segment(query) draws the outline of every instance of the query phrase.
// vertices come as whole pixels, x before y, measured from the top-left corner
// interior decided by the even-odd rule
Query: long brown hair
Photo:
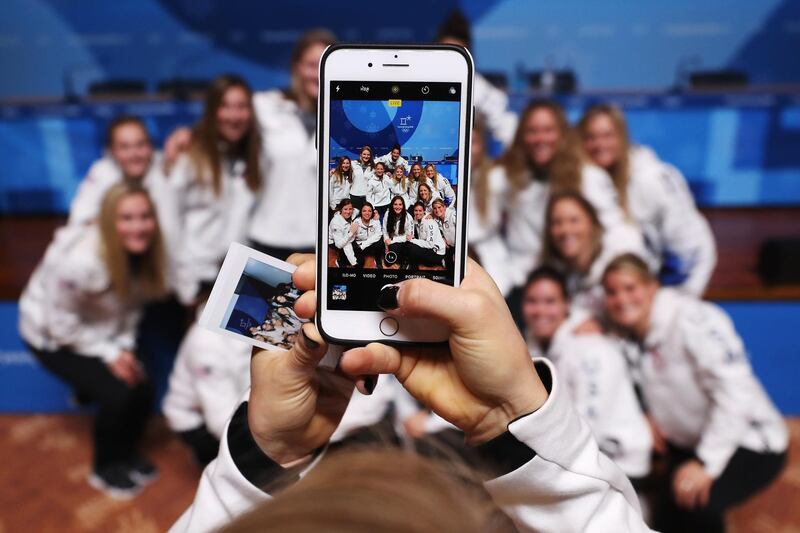
[[[485,490],[478,475],[463,465],[452,464],[394,450],[366,449],[361,448],[337,453],[325,458],[302,479],[252,511],[240,517],[223,530],[227,533],[346,531],[356,533],[379,531],[393,533],[407,532],[426,533],[453,532],[476,533],[516,531],[512,523]],[[507,498],[509,503],[521,499],[522,495],[511,495]]]
[[[470,176],[471,185],[473,189],[473,195],[471,199],[476,207],[481,221],[485,223],[488,212],[488,207],[489,185],[488,175],[492,167],[492,163],[486,151],[487,141],[486,130],[483,118],[477,115],[473,123],[473,138],[479,137],[484,146],[484,153],[479,161],[473,155],[472,160],[472,166]]]
[[[322,45],[326,47],[336,43],[336,36],[329,30],[322,28],[316,28],[307,31],[300,37],[292,51],[290,61],[290,66],[291,80],[289,89],[287,89],[286,94],[288,98],[296,102],[301,109],[308,109],[312,107],[313,102],[309,102],[302,90],[300,86],[300,81],[295,74],[295,69],[299,64],[304,54],[312,47],[316,45]]]
[[[342,184],[345,180],[350,183],[352,183],[352,161],[349,156],[341,156],[338,160],[336,168],[334,170],[333,175],[335,178],[337,184]],[[342,164],[344,160],[350,161],[350,169],[345,172],[342,167]]]
[[[623,111],[613,104],[602,103],[591,106],[584,114],[577,125],[577,130],[581,137],[582,147],[585,142],[590,124],[597,117],[605,115],[612,121],[620,144],[620,156],[616,163],[609,169],[605,169],[610,175],[618,196],[620,204],[626,214],[628,213],[627,190],[630,179],[629,151],[630,145],[629,133]]]
[[[198,180],[205,181],[210,180],[215,194],[219,195],[221,191],[222,160],[219,145],[221,140],[217,124],[217,113],[228,90],[239,87],[246,92],[251,116],[248,131],[236,145],[228,147],[229,155],[245,159],[245,179],[250,191],[257,191],[262,183],[260,157],[261,159],[261,136],[252,99],[252,90],[244,79],[234,74],[226,74],[217,77],[211,83],[206,93],[205,106],[203,115],[193,128],[191,145],[188,152]]]
[[[602,241],[604,230],[596,209],[584,196],[577,192],[573,191],[563,191],[551,195],[547,206],[545,218],[544,243],[542,251],[542,264],[552,264],[560,262],[564,259],[558,249],[552,237],[551,231],[553,210],[557,204],[563,201],[572,201],[578,204],[581,209],[589,218],[591,222],[593,230],[592,239],[592,251],[593,257],[597,257],[602,249]]]
[[[98,223],[101,240],[100,252],[110,276],[112,289],[121,300],[126,300],[132,296],[134,290],[142,295],[146,299],[154,299],[163,295],[166,290],[166,262],[163,241],[154,205],[147,191],[138,183],[126,181],[111,187],[103,198]],[[125,197],[140,195],[147,200],[153,217],[156,221],[156,230],[150,248],[139,256],[133,257],[125,250],[120,240],[116,227],[117,212],[120,203]]]
[[[550,182],[552,192],[569,190],[581,191],[581,175],[583,162],[579,145],[570,127],[564,112],[559,104],[551,100],[535,99],[529,103],[522,113],[512,144],[502,156],[499,161],[506,171],[512,195],[525,188],[532,178]],[[525,127],[532,115],[539,110],[545,110],[551,113],[555,119],[560,133],[559,142],[552,160],[545,168],[537,168],[530,159],[524,145]]]

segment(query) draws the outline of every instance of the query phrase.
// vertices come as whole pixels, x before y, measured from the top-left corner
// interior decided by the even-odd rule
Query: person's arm
[[[107,156],[93,163],[86,176],[81,182],[75,196],[70,204],[68,224],[73,225],[84,225],[92,223],[98,216],[103,198],[107,190],[122,179],[121,172],[111,158]]]
[[[81,355],[100,358],[107,363],[112,363],[131,342],[130,329],[137,323],[138,315],[134,310],[129,310],[121,317],[104,317],[110,319],[118,318],[124,326],[121,337],[108,338],[100,334],[98,330],[81,315],[81,311],[88,299],[100,297],[92,283],[95,273],[90,269],[83,268],[81,263],[67,259],[50,273],[46,283],[48,292],[51,296],[50,306],[47,310],[48,332],[51,338],[60,346],[67,347]]]
[[[451,206],[455,199],[455,193],[449,180],[440,174],[440,178],[443,182],[442,193],[447,204]]]
[[[702,435],[695,451],[707,473],[715,478],[720,475],[738,446],[742,436],[748,429],[749,412],[754,398],[759,399],[764,393],[752,371],[741,339],[736,332],[730,319],[720,310],[702,302],[702,308],[681,320],[692,359],[697,365],[702,388],[710,395],[712,403],[711,411],[707,416]]]
[[[331,234],[334,241],[334,245],[338,248],[341,249],[353,242],[353,235],[350,229],[350,225],[348,224],[341,226],[337,224],[335,227],[332,223],[331,228]]]
[[[380,225],[377,221],[370,221],[370,227],[375,226],[375,231],[362,243],[360,245],[361,248],[364,249],[381,240],[383,236],[382,233],[382,229]]]
[[[495,87],[477,72],[474,78],[474,89],[475,109],[485,120],[487,127],[493,138],[500,142],[504,147],[508,147],[512,142],[517,128],[518,116],[509,109],[508,97],[505,92]]]
[[[624,356],[618,348],[607,339],[598,334],[580,334],[563,344],[558,354],[556,365],[562,380],[567,386],[577,411],[588,424],[600,447],[626,474],[632,477],[643,477],[650,471],[650,458],[653,445],[649,426],[637,399]]]
[[[678,169],[663,162],[661,176],[663,182],[664,196],[662,229],[667,250],[676,254],[687,268],[687,278],[679,287],[685,291],[698,297],[703,295],[716,265],[717,255],[714,236],[708,222],[697,208],[685,179]]]

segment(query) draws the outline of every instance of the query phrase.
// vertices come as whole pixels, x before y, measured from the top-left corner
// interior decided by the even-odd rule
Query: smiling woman
[[[91,485],[117,498],[130,497],[138,491],[143,483],[155,476],[155,468],[137,454],[136,446],[142,434],[151,403],[150,381],[136,355],[135,336],[141,310],[145,303],[163,295],[165,288],[165,264],[160,232],[153,205],[147,192],[138,184],[124,182],[111,188],[104,198],[98,225],[65,227],[59,231],[28,283],[20,299],[20,332],[27,345],[44,367],[99,405],[94,428],[94,468],[89,480]]]

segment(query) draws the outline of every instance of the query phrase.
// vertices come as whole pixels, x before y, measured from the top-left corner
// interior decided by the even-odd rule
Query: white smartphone
[[[317,309],[316,326],[328,341],[343,344],[361,344],[374,341],[393,343],[437,343],[447,340],[448,328],[438,321],[390,317],[376,305],[382,287],[420,276],[451,286],[458,286],[463,278],[466,254],[466,223],[472,115],[473,60],[465,48],[446,45],[339,45],[328,47],[320,62],[320,92],[318,102],[318,162]]]

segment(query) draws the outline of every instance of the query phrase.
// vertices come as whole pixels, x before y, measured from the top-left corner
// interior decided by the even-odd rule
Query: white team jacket
[[[362,218],[358,217],[355,221],[357,225],[357,231],[354,239],[355,245],[363,250],[376,242],[377,242],[383,239],[382,228],[380,221],[374,218],[370,219],[369,223],[365,224]]]
[[[359,158],[351,160],[352,167],[352,175],[353,179],[350,193],[354,196],[366,196],[367,192],[367,184],[372,177],[374,173],[373,167],[362,163]]]
[[[407,212],[406,215],[404,228],[406,233],[400,234],[400,220],[398,219],[395,223],[394,232],[394,236],[390,237],[387,229],[387,225],[389,216],[387,212],[382,221],[383,238],[391,240],[392,243],[402,242],[406,242],[408,237],[414,238],[413,237],[414,220]]]
[[[94,224],[86,226],[67,226],[58,230],[43,259],[35,269],[19,300],[19,328],[21,336],[31,345],[40,350],[51,351],[67,348],[81,355],[99,358],[108,363],[114,360],[122,350],[133,350],[135,346],[135,332],[141,312],[141,302],[121,302],[111,289],[109,274],[101,256],[99,231]]]
[[[315,246],[316,232],[317,189],[315,133],[307,131],[303,124],[302,112],[294,102],[285,97],[280,90],[254,93],[253,101],[258,121],[262,129],[263,184],[249,228],[248,237],[256,242],[276,247],[289,248],[311,248]]]
[[[553,381],[549,398],[540,409],[511,423],[507,428],[512,436],[536,452],[535,457],[517,469],[485,484],[490,494],[499,498],[507,495],[513,498],[523,498],[524,503],[504,508],[521,531],[566,532],[650,531],[642,520],[636,495],[626,476],[610,459],[600,452],[588,426],[577,414],[552,364],[543,359],[537,362],[537,370],[542,374],[549,374]],[[237,468],[228,446],[227,439],[223,437],[217,459],[204,469],[193,504],[171,528],[172,532],[203,532],[215,530],[256,506],[270,499],[270,495],[250,483]],[[315,466],[316,460],[307,467],[303,475]]]
[[[340,202],[345,199],[349,199],[350,195],[350,190],[351,184],[347,179],[343,179],[342,183],[338,183],[335,176],[331,175],[329,178],[329,205],[331,210],[336,210]]]
[[[630,477],[643,477],[649,473],[652,439],[650,430],[635,393],[632,379],[623,353],[611,339],[599,334],[576,335],[572,331],[589,316],[584,313],[573,313],[559,328],[551,341],[549,348],[546,353],[531,336],[526,337],[532,358],[547,357],[553,361],[577,411],[589,425],[601,449]]]
[[[644,353],[640,359],[638,373],[645,402],[651,416],[666,439],[678,446],[695,451],[708,473],[714,477],[720,476],[738,446],[759,452],[781,452],[788,447],[788,434],[782,418],[752,371],[744,346],[729,317],[715,305],[668,288],[658,290],[651,312],[651,326],[644,343]]]
[[[392,159],[391,152],[390,152],[375,159],[375,162],[381,162],[385,164],[387,168],[387,172],[393,173],[397,165],[401,165],[408,171],[408,161],[400,155],[396,161]]]
[[[445,241],[448,246],[455,246],[456,236],[456,209],[452,207],[448,207],[445,212],[445,216],[443,221],[437,220],[443,235]]]
[[[177,227],[179,239],[176,251],[173,255],[177,270],[176,281],[176,292],[181,302],[188,305],[195,300],[201,282],[214,281],[231,242],[246,243],[247,229],[257,195],[248,188],[244,175],[245,161],[222,159],[221,187],[219,195],[215,194],[209,175],[199,180],[196,171],[188,156],[183,155],[176,163],[168,179],[164,203],[169,206],[165,215],[170,217],[165,223],[170,227]]]
[[[217,438],[221,438],[228,420],[238,405],[241,398],[250,385],[250,360],[252,347],[247,343],[219,334],[194,323],[185,336],[178,351],[170,378],[168,390],[163,401],[162,410],[171,429],[177,432],[189,431],[204,426]]]
[[[388,205],[392,196],[392,188],[394,180],[388,174],[384,173],[383,177],[380,180],[377,175],[373,173],[369,178],[366,187],[367,190],[366,195],[367,202],[371,203],[375,207]]]
[[[679,288],[696,296],[702,296],[716,264],[716,250],[714,238],[707,220],[698,210],[684,177],[676,168],[661,161],[649,147],[635,146],[629,150],[630,180],[627,190],[629,212],[643,233],[652,263],[658,268],[665,253],[671,253],[677,256],[688,277]]]
[[[515,285],[521,285],[539,261],[544,235],[546,210],[550,195],[550,187],[548,183],[532,179],[529,184],[512,198],[506,190],[503,207],[508,211],[507,242],[510,253],[510,270]],[[582,170],[581,185],[581,193],[596,209],[605,231],[611,238],[632,241],[641,244],[641,233],[634,227],[626,222],[611,180],[606,172],[594,165],[584,165]],[[501,173],[501,178],[492,178],[499,182],[507,183],[504,167],[498,165],[491,173]]]
[[[345,219],[338,211],[333,217],[329,225],[329,238],[328,242],[337,248],[342,249],[351,265],[355,265],[357,261],[352,247],[355,237],[351,231],[351,226],[352,222]]]
[[[476,72],[474,76],[473,94],[475,110],[482,116],[491,135],[505,147],[509,146],[512,142],[517,128],[518,118],[516,114],[510,111],[507,94],[494,86],[480,74]]]
[[[121,170],[111,156],[107,155],[93,163],[80,185],[71,203],[68,221],[68,225],[85,225],[94,222],[98,217],[103,199],[108,190],[116,184],[121,182],[123,178]],[[168,253],[178,241],[179,229],[168,222],[175,219],[170,214],[171,204],[165,200],[168,196],[168,181],[163,172],[163,160],[160,152],[155,151],[150,168],[143,178],[142,185],[149,193],[154,204],[160,227]]]
[[[455,201],[455,193],[449,180],[440,174],[437,174],[437,183],[435,186],[431,179],[426,177],[428,183],[432,188],[433,198],[440,198],[451,204]]]
[[[418,233],[418,238],[412,239],[410,242],[422,248],[426,248],[434,250],[437,254],[443,256],[446,250],[446,244],[443,238],[439,224],[436,220],[428,218],[424,218],[420,221],[415,223]]]
[[[396,196],[400,196],[404,201],[406,209],[412,205],[410,199],[410,179],[406,179],[405,185],[404,187],[402,181],[397,181],[393,177],[391,181],[390,194],[391,198],[394,198]]]
[[[509,267],[509,251],[505,241],[501,235],[502,215],[506,191],[505,172],[490,172],[485,177],[488,181],[488,190],[486,212],[484,216],[477,210],[477,202],[474,196],[477,193],[474,188],[471,192],[472,197],[468,203],[467,237],[469,246],[477,255],[483,268],[492,277],[501,293],[506,297],[513,287],[512,277]],[[473,169],[474,176],[477,169]],[[473,179],[472,184],[477,180]]]

